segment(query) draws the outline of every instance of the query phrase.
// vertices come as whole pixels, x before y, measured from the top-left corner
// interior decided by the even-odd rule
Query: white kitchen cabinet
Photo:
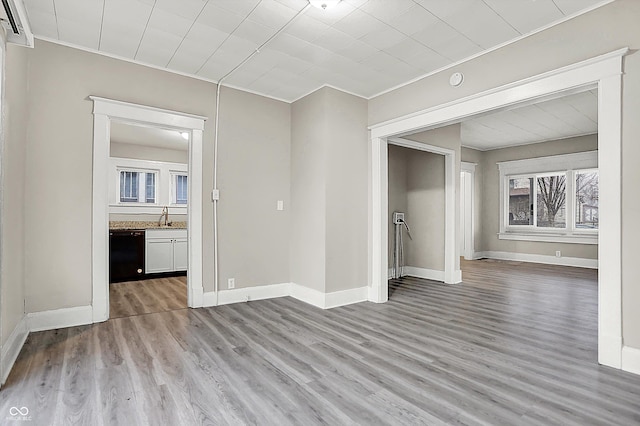
[[[185,271],[187,270],[188,260],[187,245],[187,229],[147,229],[145,233],[145,273],[155,273]]]

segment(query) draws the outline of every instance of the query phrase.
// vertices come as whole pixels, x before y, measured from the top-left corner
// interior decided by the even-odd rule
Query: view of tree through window
[[[576,172],[576,201],[575,222],[576,228],[589,229],[598,229],[598,171]]]
[[[565,212],[566,200],[566,175],[561,175],[547,176],[537,178],[537,221],[536,225],[539,227],[558,228],[566,228],[566,216]]]

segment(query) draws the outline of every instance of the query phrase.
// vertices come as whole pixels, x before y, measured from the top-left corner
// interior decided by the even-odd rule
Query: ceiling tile
[[[37,28],[37,34],[40,36],[52,39],[59,39],[57,21],[55,15],[43,12],[37,9],[32,8],[28,13],[30,24],[33,28]]]
[[[519,1],[507,0],[484,0],[488,5],[505,20],[518,30],[522,35],[533,30],[544,26],[550,22],[560,19],[564,16],[552,0],[538,0],[534,1],[530,0]]]
[[[206,5],[208,2],[201,0],[180,0],[179,2],[174,0],[156,0],[155,9],[163,10],[177,16],[194,21]]]
[[[164,67],[168,64],[181,42],[182,38],[168,32],[162,31],[154,28],[148,27],[144,35],[135,58],[142,62]]]
[[[87,21],[87,22],[65,19],[61,17],[57,18],[60,39],[64,40],[67,42],[97,50],[99,48],[100,34],[100,26]]]
[[[360,38],[360,42],[361,41],[375,48],[382,50],[389,48],[394,45],[399,43],[407,37],[406,35],[391,27],[385,25],[386,28],[367,34]]]
[[[173,67],[183,72],[191,73],[195,74],[209,58],[221,45],[228,36],[226,33],[207,26],[203,24],[195,23],[175,53],[168,66]]]
[[[406,12],[416,4],[411,0],[396,0],[392,1],[386,0],[370,0],[360,6],[360,10],[365,12],[385,22],[393,19]]]
[[[55,8],[53,0],[24,0],[25,7],[29,15],[34,12],[39,11],[37,12],[53,15],[55,16]]]
[[[474,43],[447,24],[441,21],[437,21],[436,23],[411,36],[412,38],[430,48],[441,55],[453,61],[455,61],[481,51],[481,47]]]
[[[160,31],[172,34],[178,37],[182,38],[186,35],[193,23],[193,21],[158,8],[154,8],[148,23],[148,28],[153,28]]]
[[[353,42],[353,43],[338,50],[335,52],[341,55],[356,62],[360,62],[365,59],[375,54],[380,50],[373,47],[361,41],[357,40]]]
[[[286,6],[285,5],[274,0],[262,0],[249,16],[251,20],[258,23],[273,29],[277,30],[281,28],[295,16],[298,11]]]
[[[330,26],[318,20],[305,15],[302,15],[291,24],[284,32],[285,33],[309,42],[314,41],[322,33],[327,30]]]
[[[325,31],[318,35],[320,36],[313,43],[324,48],[332,51],[336,51],[341,49],[354,43],[356,39],[336,29],[330,27]]]
[[[292,55],[296,55],[301,50],[309,48],[311,44],[305,41],[287,34],[282,34],[269,43],[268,48],[270,50],[274,50]]]
[[[597,4],[602,2],[600,0],[554,0],[554,2],[559,8],[565,16],[574,14],[580,11]]]
[[[315,7],[311,7],[307,10],[305,14],[310,17],[329,25],[332,25],[341,20],[350,14],[356,9],[348,3],[341,1],[338,5],[332,8],[326,10],[322,10]]]
[[[275,30],[254,21],[250,19],[247,19],[240,24],[234,32],[233,35],[254,43],[258,45],[261,45],[272,36],[275,32]]]
[[[221,3],[219,2],[208,2],[197,19],[197,22],[207,25],[211,27],[225,32],[229,34],[233,32],[244,19],[242,15],[217,7]]]
[[[98,32],[101,24],[104,3],[103,0],[85,0],[81,2],[77,2],[76,0],[55,0],[55,8],[56,16],[65,20],[68,22],[78,22],[96,26],[98,26]]]
[[[359,10],[356,10],[346,17],[335,24],[333,27],[357,39],[359,39],[364,36],[378,31],[383,31],[389,27],[379,20],[368,14]]]
[[[214,2],[216,7],[232,12],[237,15],[246,16],[259,4],[261,0],[213,0],[208,2],[208,6],[213,4]]]
[[[395,17],[389,22],[392,27],[405,34],[411,35],[421,31],[426,27],[429,27],[435,24],[439,20],[435,16],[419,5],[416,4],[401,15]]]

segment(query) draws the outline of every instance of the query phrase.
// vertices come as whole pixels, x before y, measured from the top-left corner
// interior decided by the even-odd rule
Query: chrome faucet
[[[164,216],[164,226],[168,226],[169,216],[168,207],[166,206],[164,206],[162,210],[162,212],[158,222],[158,226],[162,226],[162,220]]]

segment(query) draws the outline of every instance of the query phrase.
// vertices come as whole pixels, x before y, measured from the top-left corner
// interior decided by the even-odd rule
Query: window
[[[597,152],[582,153],[498,163],[500,169],[501,209],[500,239],[540,241],[571,242],[593,244],[597,244],[598,216],[598,177],[597,162]]]
[[[188,176],[183,174],[174,174],[172,181],[173,191],[172,189],[173,197],[173,204],[177,204],[186,205],[188,200]]]
[[[119,170],[119,203],[137,203],[156,204],[156,180],[157,172],[152,171]]]

